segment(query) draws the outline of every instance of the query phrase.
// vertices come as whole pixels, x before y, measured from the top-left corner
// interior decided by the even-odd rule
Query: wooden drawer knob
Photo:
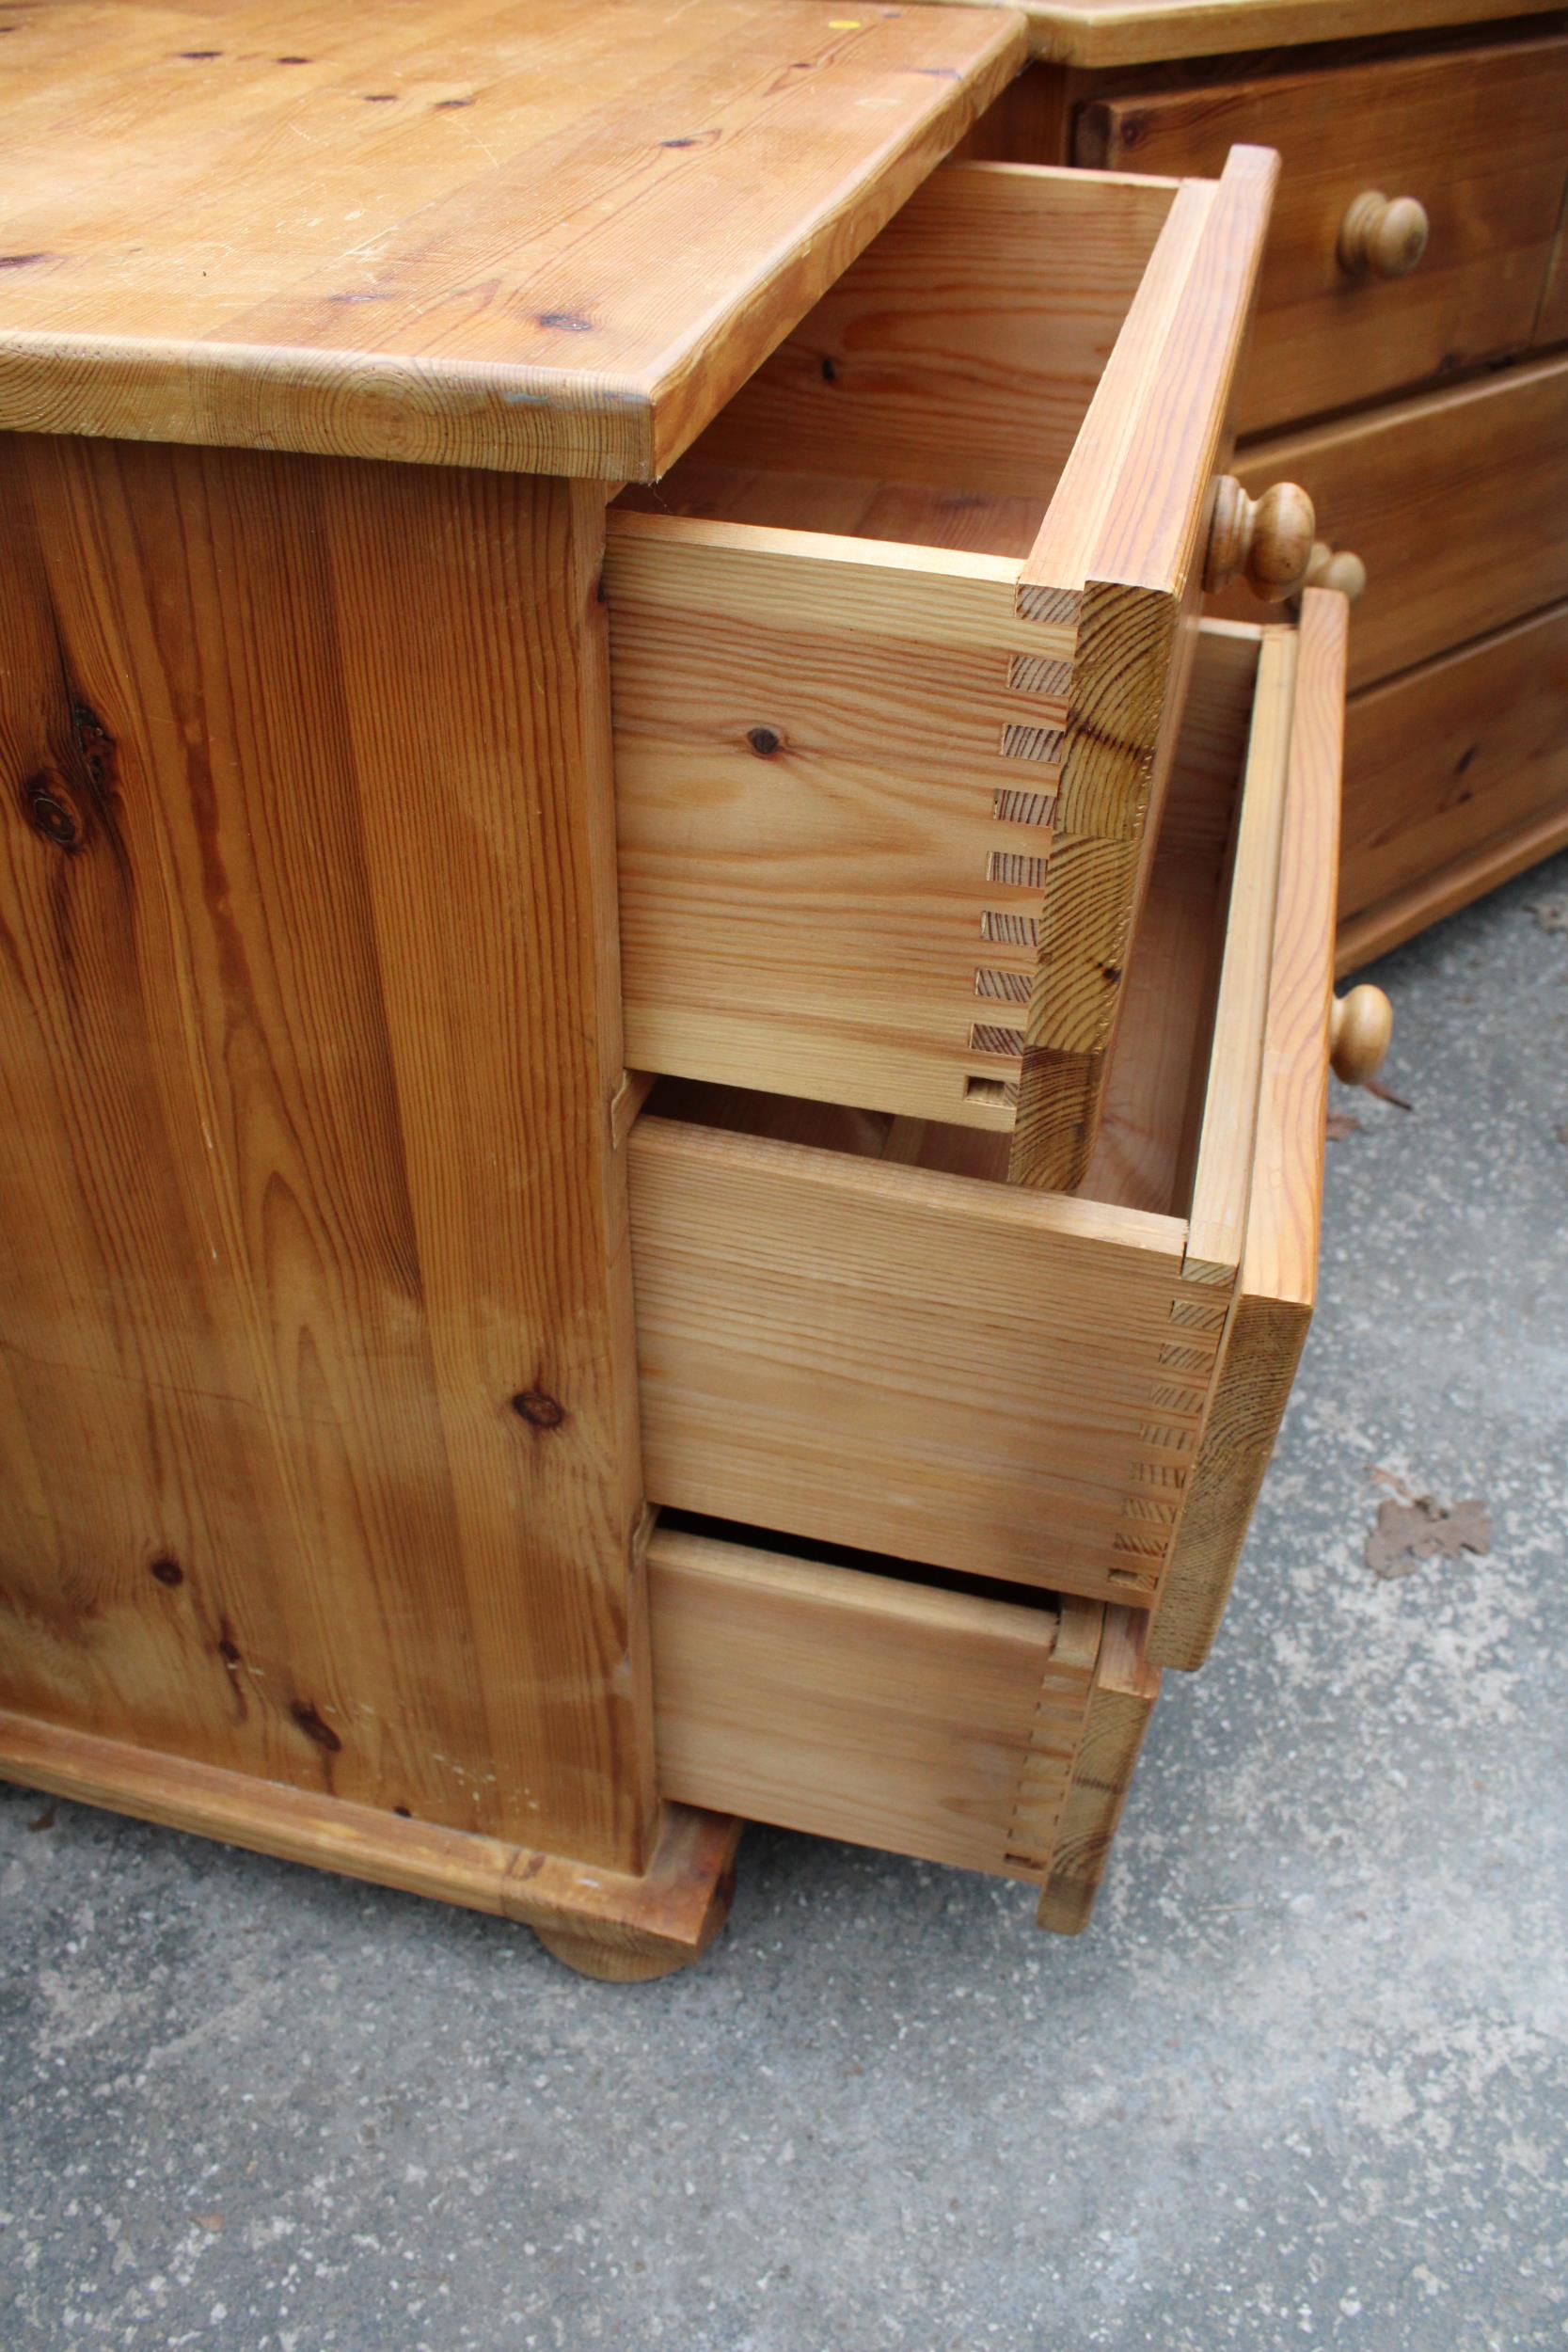
[[[1305,585],[1338,591],[1353,605],[1359,599],[1367,584],[1366,567],[1359,556],[1348,549],[1334,549],[1323,541],[1314,541],[1306,574]]]
[[[1366,191],[1356,197],[1347,210],[1339,230],[1338,248],[1341,267],[1354,278],[1369,274],[1390,279],[1409,274],[1420,262],[1429,238],[1429,217],[1420,202],[1410,196],[1388,199],[1379,191]]]
[[[1255,501],[1233,476],[1219,478],[1210,533],[1204,577],[1205,590],[1217,593],[1243,573],[1255,594],[1266,602],[1281,602],[1299,590],[1305,582],[1314,544],[1315,516],[1310,497],[1294,483],[1275,484]]]
[[[1348,1085],[1363,1085],[1377,1074],[1386,1055],[1391,1039],[1393,1013],[1389,999],[1378,986],[1361,983],[1332,1003],[1330,1032],[1330,1062],[1336,1076]]]

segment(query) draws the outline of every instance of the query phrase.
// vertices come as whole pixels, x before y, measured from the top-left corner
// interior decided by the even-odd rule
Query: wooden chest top
[[[624,479],[659,473],[874,234],[1023,60],[1023,23],[1009,10],[750,0],[371,0],[349,10],[316,0],[21,0],[0,9],[0,428],[322,452]]]

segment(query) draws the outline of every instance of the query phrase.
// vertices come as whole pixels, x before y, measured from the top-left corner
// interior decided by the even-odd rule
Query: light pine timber
[[[384,1818],[388,1877],[408,1823],[634,1875],[658,1852],[645,1623],[635,1554],[641,1510],[623,1156],[612,1152],[610,1104],[622,1079],[601,564],[602,492],[492,474],[14,435],[1,442],[0,983],[7,1049],[0,1060],[0,1702],[37,1735],[132,1745],[165,1784],[198,1768],[253,1785],[256,1843],[299,1795]]]
[[[1182,1223],[660,1118],[654,1108],[636,1126],[629,1143],[646,1487],[653,1502],[1095,1597],[1123,1597],[1148,1574],[1144,1526],[1127,1517],[1141,1482],[1177,1475],[1201,1413],[1212,1344],[1197,1333],[1185,1366],[1164,1365],[1181,1274]]]
[[[1188,1483],[1149,1635],[1149,1661],[1191,1670],[1204,1662],[1214,1639],[1294,1376],[1314,1304],[1321,1216],[1329,1011],[1332,993],[1332,907],[1338,844],[1348,607],[1336,594],[1309,590],[1303,598],[1299,658],[1259,1120],[1240,1281],[1235,1289],[1194,1475]]]
[[[64,0],[13,12],[7,50],[7,139],[0,172],[7,266],[0,274],[0,426],[41,431],[292,450],[622,480],[656,477],[906,199],[1023,61],[1023,27],[1014,14],[752,4],[752,0],[617,0],[616,6],[452,0],[436,15],[380,0],[346,11],[311,0],[214,0],[172,11],[151,0]]]
[[[1256,326],[1236,405],[1237,430],[1249,433],[1361,402],[1528,344],[1568,180],[1568,39],[1412,56],[1096,100],[1079,114],[1073,153],[1084,166],[1191,175],[1215,173],[1237,140],[1276,148],[1284,164],[1259,293]],[[1418,200],[1431,222],[1427,245],[1409,273],[1392,281],[1370,269],[1353,277],[1340,262],[1341,230],[1351,206],[1369,190]]]
[[[935,171],[877,239],[792,331],[692,447],[691,462],[764,463],[772,470],[847,476],[1046,499],[1068,457],[1148,269],[1178,189],[1173,178],[1085,175],[1026,165],[957,163]]]
[[[1265,632],[1248,625],[1206,624],[1202,631],[1163,814],[1160,841],[1127,976],[1125,1007],[1108,1075],[1103,1116],[1082,1189],[1085,1196],[1165,1214],[1184,1214],[1191,1203],[1220,966],[1225,949],[1225,900],[1236,819],[1236,781],[1245,771]]]
[[[1055,771],[1006,758],[1003,744],[1021,700],[1008,687],[1009,662],[1067,651],[1069,633],[1038,629],[1014,614],[1017,562],[726,523],[616,513],[608,549],[626,1045],[634,1066],[924,1116],[1010,1126],[1012,1110],[965,1091],[974,1072],[1016,1075],[1017,1054],[977,1055],[971,1037],[978,1023],[1009,1031],[1032,965],[1029,949]],[[1042,727],[1061,716],[1061,702],[1042,695],[1028,706]],[[998,820],[997,795],[1018,788],[1020,818]]]
[[[1019,581],[1020,612],[1076,628],[1052,854],[1040,920],[1037,974],[1027,1015],[1012,1168],[1015,1181],[1061,1190],[1079,1184],[1091,1156],[1136,916],[1145,889],[1193,650],[1214,489],[1226,450],[1231,390],[1252,305],[1278,165],[1264,150],[1234,149],[1217,183],[1184,182]]]
[[[1041,1928],[1062,1934],[1079,1934],[1089,1923],[1160,1686],[1160,1672],[1147,1658],[1148,1613],[1108,1609],[1094,1685],[1068,1793],[1058,1820],[1051,1871],[1042,1890],[1036,1919]]]
[[[1234,469],[1251,490],[1283,475],[1301,483],[1314,499],[1322,537],[1351,546],[1365,564],[1369,584],[1356,605],[1351,637],[1349,684],[1353,691],[1428,660],[1568,596],[1568,358],[1530,362],[1455,389],[1427,394],[1344,422],[1250,446]],[[1231,594],[1214,609],[1242,616],[1244,607]]]
[[[1213,474],[1273,183],[1273,158],[1241,151],[1218,183],[1154,188],[985,164],[950,167],[864,257],[656,498],[695,497],[710,514],[658,514],[648,499],[612,516],[607,586],[611,610],[628,1049],[641,1066],[1019,1133],[1014,1176],[1061,1189],[1080,1178],[1095,1128],[1113,1018],[1188,675]],[[946,468],[987,514],[1061,475],[1031,552],[1014,557],[845,537],[896,528],[863,469],[878,453],[913,479],[890,498],[919,527],[946,520],[928,486]],[[794,531],[803,485],[830,531]],[[1069,324],[1056,340],[1042,326],[1055,304]]]
[[[663,1976],[700,1958],[724,1923],[733,1891],[734,1857],[742,1825],[731,1818],[668,1804],[645,1871],[632,1875],[394,1814],[316,1791],[261,1781],[245,1772],[175,1759],[141,1747],[0,1711],[0,1773],[46,1793],[119,1811],[163,1826],[456,1905],[531,1927],[552,1952],[581,1972],[621,1982]]]
[[[1032,53],[1039,58],[1083,67],[1111,68],[1315,43],[1342,41],[1560,11],[1561,0],[1018,0],[1028,23]],[[951,0],[955,6],[994,7],[999,0]]]
[[[1540,854],[1568,831],[1568,606],[1561,604],[1352,698],[1346,712],[1344,799],[1339,866],[1338,915],[1344,969],[1369,959],[1507,877],[1511,860],[1541,844]]]
[[[1259,1095],[1285,769],[1280,694],[1266,683],[1252,723],[1227,940],[1220,879],[1227,828],[1209,818],[1205,843],[1184,781],[1172,794],[1179,867],[1159,938],[1171,987],[1215,1004],[1187,1215],[1041,1193],[922,1165],[896,1120],[880,1157],[879,1122],[826,1113],[818,1143],[800,1104],[780,1127],[754,1092],[695,1089],[664,1117],[657,1095],[628,1140],[646,1479],[653,1502],[1092,1597],[1147,1604],[1157,1593],[1193,1461],[1242,1248]],[[1234,699],[1238,673],[1290,675],[1290,632],[1205,630],[1217,651],[1220,694],[1203,685],[1198,707]],[[1188,1158],[1186,1087],[1172,1100],[1145,1073],[1129,1119],[1172,1122],[1164,1160],[1172,1172]],[[1239,779],[1218,774],[1212,725],[1201,733],[1199,756],[1232,806]]]
[[[1037,1608],[808,1559],[795,1558],[661,1527],[653,1534],[649,1560],[660,1787],[669,1795],[755,1820],[1011,1878],[1042,1880],[1050,1867],[1093,1694],[1106,1612],[1085,1600]]]

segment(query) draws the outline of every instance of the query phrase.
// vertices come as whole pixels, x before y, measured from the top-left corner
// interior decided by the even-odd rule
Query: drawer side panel
[[[1062,1613],[933,1590],[883,1576],[790,1559],[691,1535],[656,1531],[649,1555],[659,1781],[664,1795],[791,1828],[1000,1875],[1039,1881],[1048,1873],[1090,1704],[1103,1612],[1091,1603],[1066,1602]]]

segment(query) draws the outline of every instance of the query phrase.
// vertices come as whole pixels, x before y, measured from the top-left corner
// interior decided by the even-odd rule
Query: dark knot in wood
[[[295,1701],[291,1708],[292,1716],[298,1728],[315,1743],[329,1753],[339,1752],[342,1744],[341,1738],[323,1719],[315,1708],[303,1701]]]
[[[566,1420],[565,1409],[558,1400],[541,1390],[530,1390],[515,1395],[512,1400],[513,1410],[533,1427],[548,1431],[557,1428]]]

